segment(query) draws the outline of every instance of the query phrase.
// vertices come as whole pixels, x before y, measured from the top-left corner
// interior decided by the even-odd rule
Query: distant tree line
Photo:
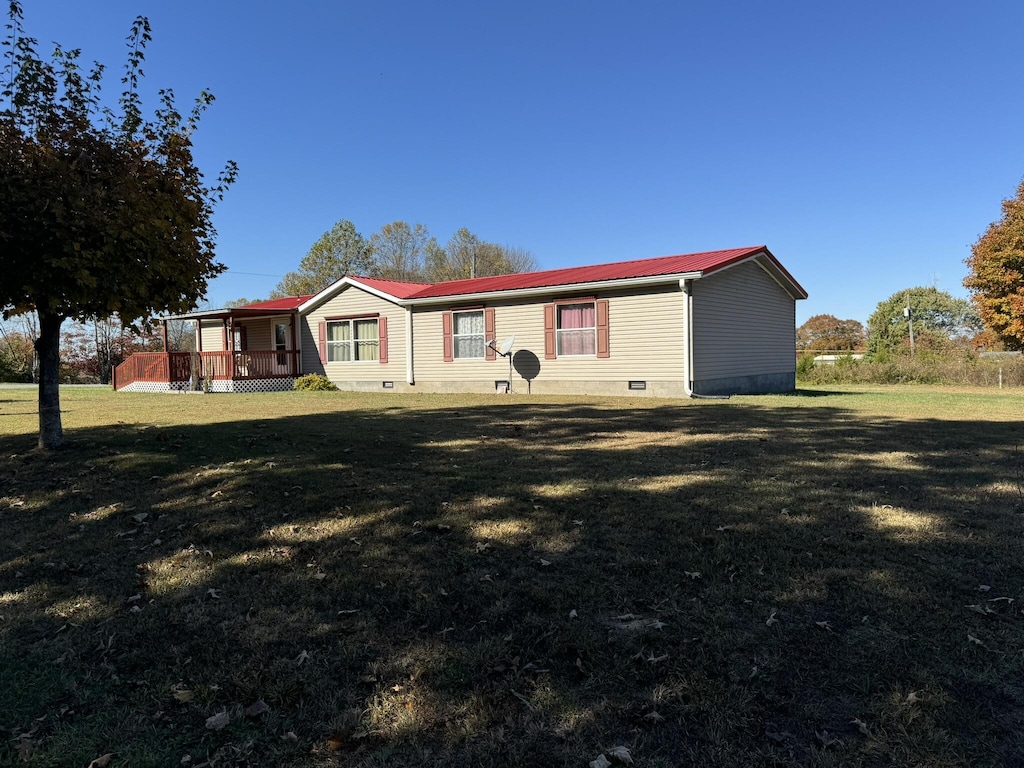
[[[969,302],[933,287],[915,287],[898,291],[877,305],[865,328],[860,322],[852,319],[842,320],[830,314],[814,315],[797,329],[797,350],[802,353],[825,352],[863,353],[868,361],[884,361],[890,358],[917,353],[935,356],[960,356],[984,346],[987,339],[981,319]]]
[[[367,239],[357,231],[352,221],[341,219],[316,241],[294,271],[288,272],[271,293],[270,298],[316,293],[346,275],[372,277],[411,282],[437,282],[531,271],[537,269],[537,262],[529,252],[521,248],[486,242],[465,228],[460,229],[442,246],[423,225],[397,221],[387,224]]]
[[[59,381],[63,383],[93,383],[110,384],[111,370],[136,352],[162,351],[162,335],[139,330],[123,325],[115,315],[104,319],[66,323],[61,331]],[[35,346],[40,334],[36,313],[26,313],[6,323],[0,323],[0,382],[39,382],[39,358]],[[192,337],[191,329],[179,323],[184,331],[185,340],[168,339],[173,350],[175,342],[188,344]]]

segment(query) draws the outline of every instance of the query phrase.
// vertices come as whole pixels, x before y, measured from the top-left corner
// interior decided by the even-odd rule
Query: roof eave
[[[200,311],[160,317],[156,320],[189,320],[222,319],[233,317],[268,317],[298,312],[296,308],[251,308],[242,307]]]
[[[402,305],[404,300],[396,296],[361,282],[356,278],[344,276],[313,296],[296,309],[301,314],[306,314],[317,306],[338,293],[344,286],[353,286],[390,302]]]
[[[575,293],[588,290],[602,290],[676,283],[681,280],[698,279],[705,273],[701,271],[690,271],[652,276],[583,282],[515,289],[508,289],[461,294],[450,294],[441,296],[398,300],[403,306],[418,306],[510,297],[514,298],[556,294]]]
[[[755,252],[746,254],[727,262],[718,265],[705,271],[707,275],[716,274],[752,260],[757,261],[794,300],[808,299],[808,293],[791,275],[767,247],[762,246]]]

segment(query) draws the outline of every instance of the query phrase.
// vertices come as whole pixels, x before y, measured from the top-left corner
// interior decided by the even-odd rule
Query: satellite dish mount
[[[500,347],[496,346],[496,340],[493,339],[487,342],[487,346],[495,350],[501,356],[507,358],[509,362],[508,393],[512,394],[512,358],[511,351],[515,341],[515,336],[513,335],[507,338],[501,343]]]

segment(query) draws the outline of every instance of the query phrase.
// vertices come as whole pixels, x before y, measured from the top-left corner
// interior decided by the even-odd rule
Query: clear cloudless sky
[[[196,136],[196,162],[213,179],[229,158],[240,164],[240,179],[217,209],[218,257],[230,270],[211,283],[208,300],[214,307],[236,298],[262,299],[335,221],[350,218],[365,237],[394,219],[423,224],[443,243],[461,226],[489,241],[523,247],[546,269],[765,243],[811,294],[798,308],[797,323],[818,312],[865,321],[880,300],[903,288],[929,284],[962,297],[968,250],[1024,176],[1024,59],[1021,55],[1024,5],[1020,0],[866,2],[519,0],[412,1],[62,0],[24,0],[26,30],[47,51],[54,40],[108,66],[105,92],[119,94],[126,35],[136,14],[148,16],[153,27],[143,95],[151,112],[157,88],[173,88],[183,112],[203,87],[217,95]]]

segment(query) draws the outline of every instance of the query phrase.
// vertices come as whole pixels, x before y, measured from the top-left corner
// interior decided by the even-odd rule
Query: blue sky
[[[149,16],[154,34],[145,68],[147,88],[172,87],[184,106],[205,87],[217,96],[196,137],[197,163],[212,179],[229,158],[240,164],[240,178],[217,210],[218,257],[230,270],[211,284],[208,302],[263,298],[335,221],[349,218],[366,237],[391,220],[423,223],[442,243],[463,225],[484,239],[528,249],[545,269],[765,243],[811,294],[798,308],[798,323],[819,312],[865,321],[878,302],[904,287],[934,284],[961,297],[968,250],[1024,176],[1024,64],[1019,45],[1024,3],[998,0],[991,2],[555,2],[302,2],[25,0],[26,28],[46,49],[53,40],[108,65],[107,92],[118,93],[125,37],[136,14]]]

